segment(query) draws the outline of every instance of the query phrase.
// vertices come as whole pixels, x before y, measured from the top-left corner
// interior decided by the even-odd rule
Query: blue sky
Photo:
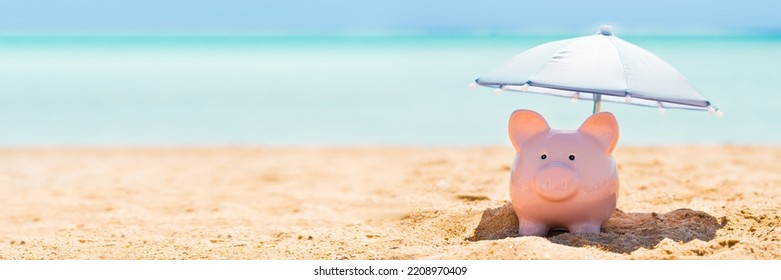
[[[781,21],[778,16],[781,6],[778,1],[745,0],[741,1],[694,1],[672,0],[644,1],[513,1],[491,0],[476,1],[414,0],[377,1],[368,0],[291,1],[256,1],[234,0],[211,1],[191,0],[136,0],[132,1],[94,0],[49,1],[33,0],[17,1],[1,0],[0,5],[0,34],[254,34],[372,34],[395,33],[537,33],[555,32],[574,33],[592,32],[596,25],[606,23],[637,32],[672,32],[676,33],[719,32],[737,33],[746,32],[781,32]]]

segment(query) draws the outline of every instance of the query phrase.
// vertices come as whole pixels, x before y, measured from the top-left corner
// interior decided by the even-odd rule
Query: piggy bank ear
[[[540,133],[548,132],[550,128],[544,118],[539,114],[533,111],[527,110],[516,110],[511,115],[509,123],[509,136],[512,143],[515,148],[516,152],[520,152],[523,145],[528,139]]]
[[[591,116],[586,120],[584,122],[578,130],[582,133],[590,135],[598,140],[602,145],[605,148],[606,154],[611,154],[617,143],[619,134],[617,121],[612,113],[606,112],[601,112]]]

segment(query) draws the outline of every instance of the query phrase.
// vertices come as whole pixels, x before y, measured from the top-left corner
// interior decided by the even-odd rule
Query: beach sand
[[[559,231],[548,237],[517,237],[517,219],[509,206],[508,181],[513,152],[510,147],[492,148],[62,148],[0,149],[0,259],[781,259],[781,147],[705,146],[673,146],[669,147],[619,147],[615,153],[620,175],[620,191],[617,210],[599,234],[574,234]]]

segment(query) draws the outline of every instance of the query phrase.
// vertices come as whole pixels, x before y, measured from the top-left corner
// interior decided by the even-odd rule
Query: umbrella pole
[[[601,94],[594,94],[593,115],[594,114],[595,114],[601,110]]]

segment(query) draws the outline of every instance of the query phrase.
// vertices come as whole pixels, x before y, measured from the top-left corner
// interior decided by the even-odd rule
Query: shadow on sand
[[[615,253],[629,253],[639,248],[651,249],[664,239],[668,238],[677,242],[688,242],[696,239],[707,241],[714,239],[717,230],[723,227],[726,221],[719,222],[716,218],[704,212],[687,209],[678,209],[664,214],[652,213],[625,213],[617,208],[610,219],[603,225],[602,232],[589,234],[576,234],[563,231],[552,231],[547,238],[551,242],[568,246],[579,247],[591,246]],[[466,239],[470,241],[492,240],[518,236],[518,221],[510,203],[499,207],[483,211],[481,219],[473,235]]]

